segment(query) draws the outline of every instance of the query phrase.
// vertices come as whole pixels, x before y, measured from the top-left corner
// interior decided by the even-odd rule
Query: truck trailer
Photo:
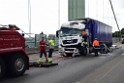
[[[29,58],[25,51],[25,40],[22,34],[21,34],[17,31],[15,31],[20,29],[17,26],[13,25],[8,25],[6,26],[0,26],[0,78],[2,78],[4,76],[10,74],[8,75],[15,76],[19,76],[23,74],[25,74],[23,73],[27,70],[25,69],[29,69]]]
[[[93,40],[96,38],[99,40],[100,44],[100,45],[104,44],[108,46],[109,48],[112,44],[112,27],[104,23],[97,20],[96,20],[89,18],[85,18],[76,20],[72,21],[67,22],[69,23],[62,24],[61,28],[56,33],[56,35],[59,39],[59,52],[64,55],[69,56],[74,56],[79,54],[82,55],[87,55],[89,53],[93,52],[92,47]],[[82,43],[82,37],[81,32],[84,28],[85,29],[87,33],[88,39],[88,45],[85,49],[85,47]]]

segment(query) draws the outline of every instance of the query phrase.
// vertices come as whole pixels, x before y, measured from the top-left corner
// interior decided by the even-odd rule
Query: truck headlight
[[[65,49],[61,47],[60,49],[59,47],[59,52],[63,52],[64,50]]]

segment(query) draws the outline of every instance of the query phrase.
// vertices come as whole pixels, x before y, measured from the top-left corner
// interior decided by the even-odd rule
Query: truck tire
[[[16,53],[12,58],[11,56],[10,65],[10,75],[15,76],[19,76],[23,74],[24,74],[25,70],[26,72],[27,64],[27,60],[25,56],[21,53]]]
[[[0,78],[1,78],[5,75],[6,69],[6,67],[4,62],[0,57]]]

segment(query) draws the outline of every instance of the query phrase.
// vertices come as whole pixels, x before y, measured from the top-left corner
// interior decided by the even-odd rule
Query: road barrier
[[[33,54],[39,53],[40,52],[40,48],[36,47],[37,48],[26,48],[26,51],[28,55]],[[58,50],[58,46],[55,46],[54,50],[57,51]],[[50,50],[48,49],[50,48],[46,47],[46,51]]]

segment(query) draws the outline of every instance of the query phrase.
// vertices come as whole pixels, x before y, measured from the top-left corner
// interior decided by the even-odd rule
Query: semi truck
[[[5,26],[0,26],[0,78],[2,78],[4,76],[10,74],[8,75],[15,76],[19,76],[23,74],[24,74],[24,73],[28,68],[29,70],[29,58],[25,51],[25,40],[22,34],[17,31],[18,30],[20,29],[17,26],[13,25],[7,25]]]
[[[61,28],[58,31],[57,29],[56,36],[58,37],[59,41],[59,51],[62,55],[69,56],[82,55],[87,55],[89,53],[93,52],[93,48],[92,44],[94,39],[97,38],[99,40],[100,44],[100,45],[104,44],[109,47],[112,45],[112,27],[104,23],[97,20],[96,20],[89,18],[82,18],[84,19],[73,20],[75,21],[70,21],[67,23],[62,24]],[[85,46],[84,45],[82,41],[82,37],[81,33],[82,29],[85,29],[88,37],[87,42],[88,42],[88,46],[87,47]]]

